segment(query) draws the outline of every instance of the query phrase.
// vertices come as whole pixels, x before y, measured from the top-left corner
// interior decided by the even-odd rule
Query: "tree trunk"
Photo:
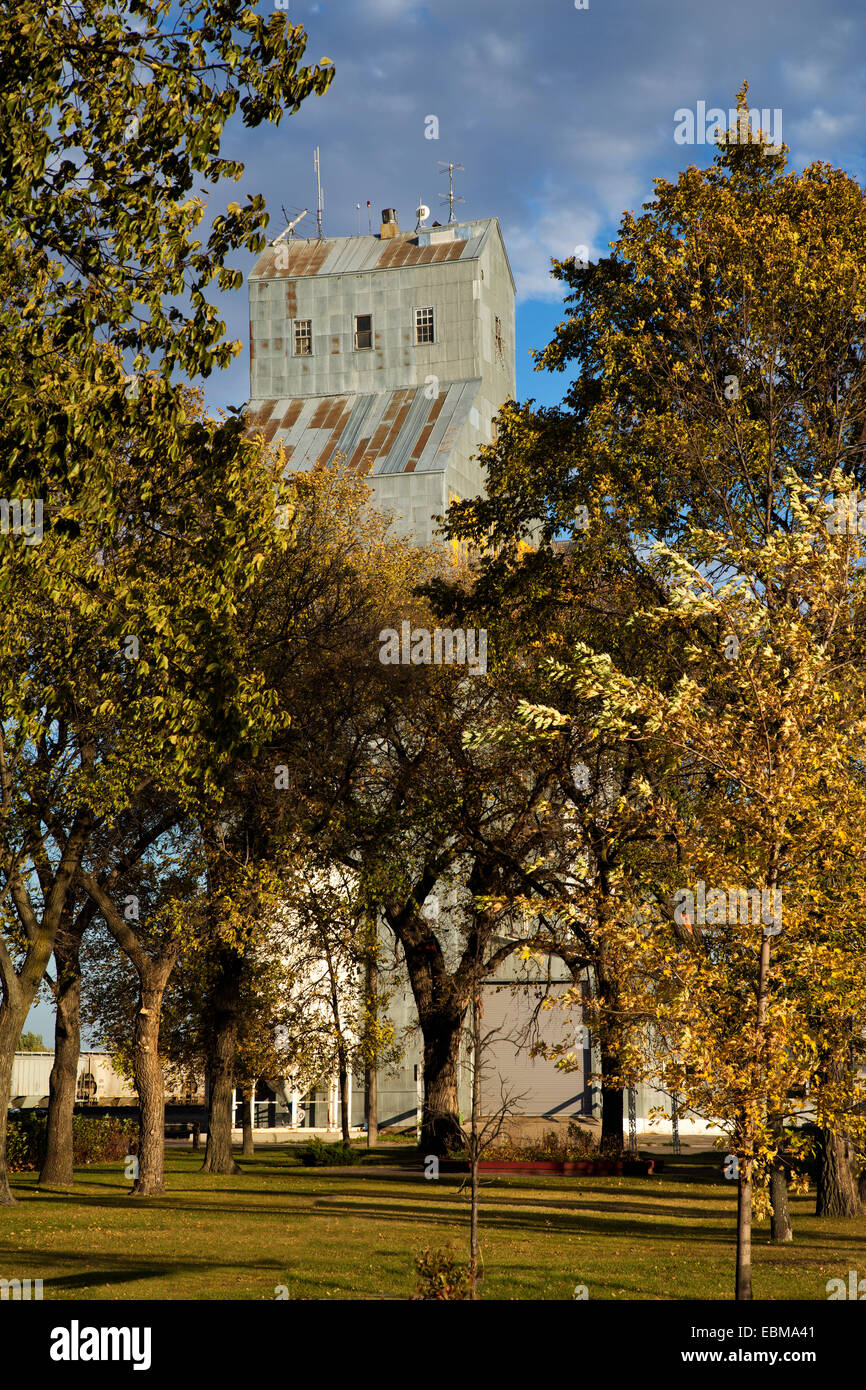
[[[770,1174],[770,1196],[772,1209],[771,1218],[771,1240],[775,1243],[788,1243],[792,1241],[793,1234],[789,1210],[787,1176],[784,1163],[778,1156],[772,1166]]]
[[[29,1010],[29,1002],[21,1002],[16,1009],[5,1002],[0,1007],[0,1205],[11,1205],[16,1201],[9,1187],[7,1169],[7,1135],[8,1113],[11,1097],[11,1084],[15,1053]]]
[[[849,1218],[859,1216],[861,1211],[858,1189],[852,1173],[849,1142],[844,1134],[822,1129],[819,1145],[816,1215],[839,1218]]]
[[[80,936],[61,929],[56,940],[54,953],[57,973],[55,990],[56,1010],[54,1063],[50,1074],[46,1156],[39,1177],[39,1187],[68,1188],[74,1183],[73,1125],[80,1047],[80,997],[81,991]]]
[[[210,1001],[209,1051],[207,1067],[209,1088],[208,1135],[205,1157],[200,1171],[228,1175],[240,1174],[242,1170],[233,1158],[231,1141],[233,1096],[237,1049],[237,1027],[240,997],[242,962],[237,952],[225,948],[217,961],[217,975]]]
[[[600,1152],[606,1155],[620,1156],[623,1150],[624,1092],[622,1088],[605,1085],[604,1078],[606,1068],[618,1071],[620,1063],[619,1056],[603,1051],[601,1056],[602,1076],[602,1117],[600,1141]]]
[[[476,969],[491,970],[512,951],[511,946],[495,950],[484,960],[486,945],[492,940],[496,921],[495,914],[479,914],[457,969],[449,972],[441,944],[428,923],[418,916],[417,906],[429,890],[422,887],[420,899],[411,898],[398,913],[385,907],[385,918],[402,946],[422,1034],[424,1095],[422,1111],[421,1142],[423,1153],[443,1157],[465,1147],[465,1138],[460,1121],[457,1076],[460,1040],[464,1019],[472,997],[472,981]],[[493,881],[476,861],[467,881],[467,887],[477,897],[490,891]],[[431,887],[436,880],[431,871],[427,881]]]
[[[365,1070],[365,1117],[367,1125],[367,1149],[373,1149],[378,1141],[378,1076],[376,1055],[371,1055]],[[378,972],[375,960],[370,959],[367,969],[367,1005],[368,1013],[374,1027],[378,1019]]]
[[[226,1053],[222,1050],[210,1060],[208,1133],[205,1157],[200,1171],[228,1175],[239,1174],[243,1171],[234,1159],[232,1151],[232,1132],[234,1084]],[[234,1062],[234,1047],[231,1051],[231,1062]]]
[[[326,958],[329,975],[332,1014],[336,1039],[340,1104],[341,1132],[343,1143],[350,1143],[349,1120],[348,1056],[343,1027],[343,1020],[337,971],[330,942],[326,933],[322,933],[322,942]]]
[[[341,1040],[338,1051],[339,1065],[338,1075],[339,1079],[339,1085],[342,1139],[345,1144],[350,1144],[350,1104],[348,1066],[345,1046]]]
[[[741,1301],[752,1301],[751,1248],[752,1196],[756,1125],[751,1107],[747,1107],[744,1118],[744,1150],[748,1157],[740,1161],[739,1174],[736,1265],[736,1300]],[[771,950],[771,939],[765,930],[762,935],[760,952],[757,996],[755,1061],[757,1070],[765,1065],[767,1015],[769,998],[769,981]],[[773,850],[773,863],[768,878],[770,887],[775,891],[775,860],[778,847]]]
[[[614,1079],[621,1074],[621,1063],[618,1044],[619,1039],[609,1022],[601,1027],[598,1039],[600,1052],[602,1103],[600,1153],[618,1158],[623,1152],[624,1091],[621,1084],[615,1084]],[[601,951],[594,967],[595,987],[598,997],[603,1000],[606,1014],[615,1014],[618,1002],[618,992],[615,979],[606,970],[604,957]]]
[[[242,1153],[244,1157],[253,1157],[255,1153],[254,1138],[252,1118],[252,1108],[254,1097],[254,1087],[251,1083],[247,1082],[241,1085],[240,1090],[241,1102],[243,1142]]]
[[[148,968],[141,983],[140,1006],[136,1016],[133,1043],[133,1070],[140,1111],[138,1152],[139,1170],[131,1194],[135,1197],[161,1195],[164,1191],[164,1115],[165,1107],[163,1071],[159,1055],[159,1035],[161,1007],[167,973],[160,970]]]
[[[421,1019],[424,1062],[424,1096],[422,1113],[421,1146],[425,1153],[443,1157],[463,1148],[465,1140],[459,1117],[457,1075],[462,1018],[455,1018],[450,1012],[444,1015],[437,1012]]]
[[[7,1130],[15,1052],[31,1006],[43,979],[53,950],[58,921],[54,928],[38,927],[35,938],[30,942],[20,972],[16,973],[8,954],[5,950],[0,957],[0,1205],[9,1205],[15,1202],[8,1181],[7,1156]],[[57,913],[62,913],[63,905],[61,901]]]
[[[737,1242],[735,1297],[737,1301],[752,1301],[751,1259],[752,1183],[752,1160],[745,1160],[740,1162],[738,1191]]]
[[[480,1113],[482,1047],[481,1034],[481,1006],[480,991],[476,980],[473,990],[472,1016],[473,1032],[473,1063],[470,1148],[471,1173],[469,1296],[470,1301],[477,1301],[477,1294],[479,1253],[478,1229],[479,1219],[479,1194],[478,1167],[480,1155],[480,1135],[479,1131]]]
[[[378,1075],[375,1063],[366,1067],[365,1078],[365,1115],[367,1126],[367,1148],[371,1149],[377,1146],[378,1140]]]

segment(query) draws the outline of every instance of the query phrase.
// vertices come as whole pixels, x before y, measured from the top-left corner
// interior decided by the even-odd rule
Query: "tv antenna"
[[[294,240],[293,228],[309,213],[306,208],[297,216],[292,220],[288,220],[288,215],[285,208],[282,209],[284,215],[287,219],[287,225],[283,231],[273,240],[272,245],[276,245],[280,242],[287,236]]]
[[[453,193],[453,174],[455,170],[465,171],[463,165],[450,162],[439,161],[440,166],[448,169],[449,175],[449,193],[440,195],[440,200],[449,202],[449,225],[457,221],[454,215],[454,202],[465,202],[464,198]]]
[[[419,205],[416,211],[417,222],[416,223],[416,231],[424,228],[425,222],[430,215],[430,208],[424,204],[419,195]]]
[[[317,184],[317,237],[322,240],[323,232],[322,228],[323,210],[323,198],[320,173],[320,162],[319,147],[317,146],[314,152],[314,170],[316,174]]]

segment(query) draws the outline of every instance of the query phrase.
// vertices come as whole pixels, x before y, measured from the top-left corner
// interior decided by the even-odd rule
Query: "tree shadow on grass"
[[[696,1231],[693,1226],[655,1221],[641,1222],[613,1217],[606,1211],[597,1214],[578,1212],[546,1216],[542,1213],[504,1211],[496,1207],[482,1206],[481,1223],[486,1232],[496,1231],[502,1234],[542,1235],[546,1238],[555,1235],[606,1235],[656,1241],[684,1240],[709,1244],[725,1243],[734,1239],[734,1226]],[[468,1203],[465,1210],[426,1209],[422,1213],[415,1207],[405,1207],[392,1201],[382,1207],[369,1202],[354,1203],[332,1197],[321,1203],[316,1214],[325,1216],[337,1213],[382,1224],[419,1224],[444,1226],[469,1223]]]
[[[353,1171],[337,1170],[324,1174],[320,1170],[304,1169],[291,1184],[250,1185],[234,1176],[202,1175],[202,1185],[170,1187],[166,1193],[146,1198],[132,1198],[128,1189],[107,1177],[87,1182],[85,1191],[75,1187],[66,1191],[36,1190],[30,1185],[17,1189],[26,1206],[66,1208],[185,1212],[204,1217],[226,1215],[261,1219],[277,1215],[289,1218],[314,1211],[323,1204],[332,1208],[345,1201],[349,1210],[357,1198],[378,1208],[378,1202],[394,1203],[389,1191],[396,1182],[401,1208],[410,1200],[406,1184],[415,1188],[417,1198],[426,1203],[436,1191],[457,1193],[465,1181],[463,1175],[443,1175],[434,1187],[417,1175],[379,1176],[380,1191],[371,1192],[371,1177],[359,1178]],[[646,1216],[648,1225],[664,1218],[716,1220],[715,1213],[708,1215],[701,1207],[731,1199],[730,1191],[694,1194],[693,1201],[678,1195],[642,1193],[640,1202],[625,1190],[609,1185],[573,1190],[496,1180],[482,1183],[482,1202],[536,1210],[560,1211],[571,1217],[578,1211],[624,1213]]]
[[[250,1271],[269,1277],[273,1272],[275,1284],[279,1282],[278,1275],[285,1267],[285,1259],[281,1257],[266,1257],[253,1261],[238,1259],[234,1253],[223,1259],[168,1257],[155,1259],[152,1255],[137,1257],[125,1251],[114,1257],[103,1252],[98,1255],[100,1268],[81,1269],[84,1258],[81,1251],[45,1250],[32,1248],[16,1250],[14,1259],[18,1268],[35,1268],[41,1263],[77,1266],[67,1274],[53,1275],[45,1281],[46,1300],[55,1290],[86,1291],[97,1285],[113,1285],[135,1284],[148,1279],[177,1278],[202,1274],[208,1270]]]
[[[103,1253],[99,1257],[101,1267],[81,1270],[82,1252],[23,1250],[16,1252],[17,1269],[35,1268],[49,1257],[53,1264],[69,1264],[79,1267],[74,1271],[45,1278],[44,1301],[88,1298],[95,1302],[117,1298],[148,1302],[207,1298],[247,1300],[255,1295],[236,1291],[236,1275],[241,1274],[248,1288],[260,1288],[263,1301],[273,1301],[277,1287],[289,1284],[308,1287],[312,1291],[325,1289],[342,1291],[349,1298],[357,1296],[357,1290],[350,1281],[352,1275],[338,1276],[331,1268],[318,1275],[288,1265],[284,1254],[252,1261],[239,1259],[233,1254],[222,1260],[169,1258],[164,1260],[145,1259],[137,1260],[127,1254],[117,1256],[114,1260]],[[203,1294],[199,1286],[193,1294],[187,1288],[174,1294],[157,1292],[143,1299],[134,1286],[148,1280],[207,1282],[208,1293]],[[219,1280],[229,1267],[235,1279],[235,1286],[227,1289]]]

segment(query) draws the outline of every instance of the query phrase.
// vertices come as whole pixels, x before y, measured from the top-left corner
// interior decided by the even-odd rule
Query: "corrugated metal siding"
[[[415,390],[414,396],[410,401],[404,424],[386,456],[377,464],[374,471],[379,474],[400,472],[404,470],[422,429],[426,424],[430,413],[431,401],[425,397],[423,390]]]
[[[503,1093],[510,1098],[512,1113],[535,1116],[575,1117],[588,1113],[591,1101],[586,1081],[586,1053],[582,1058],[581,1070],[570,1072],[558,1071],[552,1061],[529,1055],[530,1042],[527,1033],[534,1009],[543,994],[543,988],[521,985],[514,989],[484,983],[482,1025],[484,1034],[497,1030],[485,1046],[481,1082],[482,1110],[485,1115],[495,1114],[503,1105]],[[568,1036],[578,1014],[555,1008],[538,1012],[536,1037],[550,1045]],[[569,987],[564,984],[548,986],[548,992],[554,996]]]
[[[453,450],[459,433],[468,418],[480,384],[480,380],[466,383],[455,383],[448,395],[454,394],[450,409],[442,412],[438,425],[435,442],[433,439],[425,452],[435,460],[441,457],[444,463]],[[419,467],[437,467],[437,461],[425,463],[423,459]]]
[[[303,471],[331,465],[338,454],[357,472],[381,475],[405,472],[444,471],[456,439],[477,400],[481,378],[470,380],[444,383],[432,401],[423,387],[408,387],[368,394],[301,398],[294,401],[272,399],[247,412],[251,428],[263,431],[267,439],[281,442],[286,452],[286,472]]]
[[[24,1053],[20,1052],[14,1055],[11,1092],[13,1103],[26,1101],[33,1105],[48,1098],[49,1080],[54,1058],[53,1052]],[[88,1097],[98,1102],[116,1098],[133,1098],[135,1094],[133,1089],[113,1067],[111,1054],[105,1053],[84,1052],[80,1055],[77,1074],[79,1082],[89,1072],[96,1084],[96,1095]]]

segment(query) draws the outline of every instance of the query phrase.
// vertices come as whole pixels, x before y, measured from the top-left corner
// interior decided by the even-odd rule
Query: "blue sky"
[[[550,257],[568,257],[580,243],[603,255],[625,209],[636,209],[651,197],[653,176],[672,178],[690,163],[709,164],[713,148],[674,143],[677,108],[730,107],[743,80],[749,80],[751,105],[782,110],[782,135],[797,170],[817,158],[842,167],[862,181],[864,174],[863,92],[866,61],[866,21],[856,0],[734,0],[703,8],[688,0],[588,0],[588,9],[576,10],[573,0],[363,0],[330,4],[289,0],[288,18],[308,31],[307,62],[328,56],[336,67],[332,88],[274,127],[248,131],[237,121],[227,129],[224,151],[247,166],[240,183],[217,191],[209,210],[213,216],[239,195],[264,193],[271,214],[270,235],[283,229],[282,209],[313,212],[298,231],[315,232],[314,146],[320,146],[326,235],[349,235],[357,230],[356,203],[362,203],[364,232],[368,198],[376,231],[381,208],[394,206],[402,227],[413,228],[419,195],[444,222],[438,196],[448,185],[437,161],[456,161],[466,168],[454,176],[460,217],[499,217],[518,288],[517,396],[551,404],[561,399],[565,380],[532,372],[529,349],[545,346],[562,315],[561,289],[549,276]],[[231,368],[205,385],[210,408],[241,404],[248,398],[247,287],[219,300],[230,336],[243,340],[244,351]],[[27,1024],[52,1041],[53,1011],[40,1004]],[[426,139],[430,115],[438,119],[439,139]],[[260,11],[271,13],[272,0],[261,0]],[[253,258],[237,265],[248,273]]]
[[[375,231],[382,207],[395,206],[403,228],[412,228],[419,195],[443,221],[438,196],[448,185],[438,160],[463,163],[454,185],[465,199],[460,216],[499,216],[518,288],[518,395],[552,403],[561,398],[564,382],[533,372],[528,349],[545,345],[561,316],[561,288],[549,278],[549,260],[585,243],[593,257],[604,252],[626,208],[636,209],[651,196],[653,176],[672,178],[689,163],[708,164],[712,149],[674,143],[674,110],[701,102],[728,109],[743,79],[749,80],[751,105],[782,109],[783,135],[796,169],[818,158],[842,166],[859,178],[864,170],[863,107],[866,23],[857,0],[765,0],[759,4],[738,0],[701,8],[685,0],[589,0],[589,9],[577,10],[573,0],[435,0],[366,0],[359,4],[289,0],[288,18],[308,31],[307,62],[329,56],[337,70],[331,89],[274,128],[250,132],[235,124],[227,133],[227,151],[247,165],[239,190],[264,193],[272,216],[271,235],[283,228],[281,208],[312,213],[299,230],[315,231],[314,146],[320,146],[327,236],[357,232],[356,204],[371,204]],[[249,388],[246,350],[229,371],[207,385],[211,406],[243,402]],[[245,290],[224,297],[222,305],[231,337],[248,338]],[[424,138],[430,114],[438,118],[439,139]]]

